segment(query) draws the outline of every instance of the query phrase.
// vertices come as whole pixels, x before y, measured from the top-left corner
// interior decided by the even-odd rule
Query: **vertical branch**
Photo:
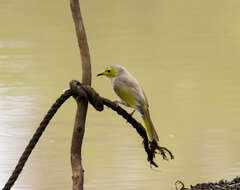
[[[73,185],[72,190],[82,190],[84,182],[84,170],[83,170],[81,153],[82,147],[82,142],[84,134],[86,117],[87,113],[88,103],[87,99],[82,99],[80,100],[76,99],[77,103],[77,110],[72,138],[71,153],[72,175]],[[91,85],[91,69],[89,49],[86,35],[83,23],[79,4],[78,0],[70,0],[70,4],[76,32],[81,55],[82,65],[82,83],[84,84]]]
[[[77,0],[70,0],[70,4],[73,18],[75,26],[78,42],[78,43],[80,50],[82,62],[82,83],[85,84],[91,85],[91,71],[90,56],[85,29],[84,27],[80,9],[79,1]]]

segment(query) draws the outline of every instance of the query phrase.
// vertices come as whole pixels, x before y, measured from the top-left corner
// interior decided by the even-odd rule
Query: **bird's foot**
[[[130,107],[128,104],[123,101],[119,100],[116,100],[113,102],[119,106],[120,104],[125,106]]]
[[[120,101],[116,100],[112,102],[114,102],[118,107],[121,103]]]
[[[133,118],[133,115],[135,111],[134,109],[130,114]],[[128,123],[128,121],[125,122]]]
[[[130,115],[131,115],[132,117],[135,112],[135,110],[133,110]]]

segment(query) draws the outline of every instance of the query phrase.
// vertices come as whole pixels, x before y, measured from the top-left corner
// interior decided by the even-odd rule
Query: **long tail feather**
[[[145,125],[145,130],[146,128],[147,135],[150,141],[156,140],[154,141],[159,141],[159,139],[157,133],[151,120],[149,111],[150,110],[146,109],[144,111],[143,109],[143,113],[142,117]]]

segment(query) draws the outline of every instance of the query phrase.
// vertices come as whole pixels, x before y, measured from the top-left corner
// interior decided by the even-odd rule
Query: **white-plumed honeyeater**
[[[156,142],[160,140],[159,139],[152,122],[150,117],[149,108],[148,102],[145,94],[139,83],[123,66],[118,65],[114,65],[106,68],[104,72],[98,74],[97,76],[105,75],[111,79],[113,88],[115,92],[118,96],[120,99],[120,103],[126,106],[132,107],[133,109],[138,111],[141,115],[142,116],[149,141],[151,141],[155,140]]]

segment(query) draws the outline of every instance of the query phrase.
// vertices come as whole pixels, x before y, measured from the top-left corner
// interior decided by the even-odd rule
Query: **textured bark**
[[[78,43],[80,51],[82,63],[82,83],[84,84],[91,85],[91,71],[90,56],[88,44],[85,30],[81,14],[80,7],[78,0],[70,0],[70,4],[73,18],[75,26],[76,33],[77,35]]]
[[[74,127],[72,139],[71,152],[71,156],[72,172],[73,176],[72,177],[73,183],[72,190],[82,190],[84,182],[84,170],[82,164],[82,157],[81,153],[82,149],[82,143],[84,135],[85,127],[86,116],[87,114],[88,102],[86,98],[81,99],[75,98],[77,102],[77,110]],[[80,6],[78,0],[70,0],[70,4],[76,32],[79,46],[82,63],[82,83],[87,85],[91,85],[91,69],[89,49],[86,35],[84,27],[80,10]]]

